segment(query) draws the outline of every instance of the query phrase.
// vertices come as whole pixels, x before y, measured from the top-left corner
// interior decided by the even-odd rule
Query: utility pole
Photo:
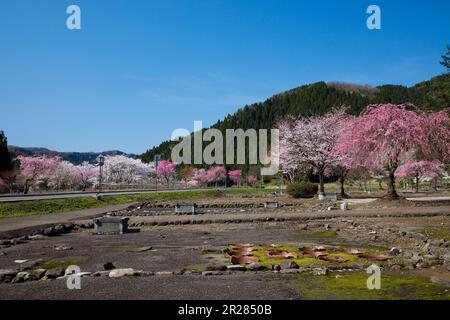
[[[158,192],[158,167],[160,160],[160,154],[156,154],[154,157],[155,167],[156,177],[155,181],[156,187],[156,192]]]
[[[98,159],[99,171],[99,189],[98,194],[99,196],[102,191],[103,175],[103,169],[105,158],[103,155],[101,155],[96,159]]]

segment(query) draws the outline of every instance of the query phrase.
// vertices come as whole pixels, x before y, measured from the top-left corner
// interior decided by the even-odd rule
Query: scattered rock
[[[269,265],[268,268],[270,270],[276,271],[280,271],[281,270],[281,266],[279,265]]]
[[[48,279],[55,279],[64,275],[65,274],[65,270],[61,268],[51,268],[53,269],[48,269],[45,273],[45,277]]]
[[[307,230],[308,226],[307,224],[299,224],[298,227],[299,230]]]
[[[426,236],[420,233],[413,233],[412,236],[413,239],[420,241],[426,242],[429,239]]]
[[[312,272],[313,275],[317,276],[322,275],[326,275],[328,272],[328,268],[324,267],[322,268],[314,268]]]
[[[393,265],[389,268],[393,271],[397,271],[400,270],[401,267],[399,265],[395,264]]]
[[[208,276],[221,275],[224,273],[220,271],[204,271],[203,273],[202,271],[202,276]]]
[[[143,252],[147,251],[152,250],[153,247],[151,246],[146,246],[142,247],[134,248],[127,251],[131,252]]]
[[[155,275],[163,276],[167,276],[174,275],[174,272],[172,271],[157,271],[159,272],[155,272]]]
[[[55,231],[53,227],[49,227],[43,230],[43,235],[47,236],[51,236],[55,235]]]
[[[40,279],[45,276],[45,274],[47,270],[45,269],[44,269],[38,268],[40,269],[36,269],[30,272],[30,274],[37,278],[38,279]]]
[[[120,278],[126,276],[133,276],[137,273],[136,272],[134,269],[130,268],[125,268],[121,269],[115,269],[109,272],[109,277],[112,278]]]
[[[0,256],[5,256],[8,254],[5,252],[0,252]]]
[[[336,278],[337,279],[344,278],[344,276],[342,275],[336,275],[335,279]]]
[[[280,266],[282,270],[285,269],[297,269],[299,268],[298,264],[294,261],[284,261],[280,263]]]
[[[207,271],[223,271],[227,270],[227,266],[223,265],[207,265],[205,269]]]
[[[392,247],[389,252],[393,255],[397,255],[401,253],[402,251],[401,249],[396,247]]]
[[[9,242],[13,245],[15,245],[27,243],[26,238],[24,237],[20,237],[22,238],[13,239]]]
[[[58,246],[54,246],[54,249],[57,251],[64,251],[70,250],[74,249],[70,246],[60,245],[56,245]]]
[[[439,247],[443,245],[445,241],[442,239],[438,240],[432,240],[430,243],[432,246]]]
[[[22,264],[28,261],[27,259],[23,260],[14,260],[14,263],[21,264]]]
[[[21,270],[30,269],[35,267],[44,262],[44,260],[39,258],[37,259],[30,260],[25,262],[20,265]]]
[[[442,259],[446,261],[446,262],[450,262],[450,251],[447,252],[447,253],[442,256]]]
[[[443,279],[433,276],[431,278],[430,276],[430,281],[434,283],[439,283],[443,284],[447,286],[450,286],[450,281]]]
[[[0,269],[0,283],[4,282],[7,283],[11,282],[16,276],[18,272],[16,270],[8,269]]]
[[[30,241],[31,240],[43,240],[48,238],[49,237],[39,234],[35,235],[32,235],[28,237]]]
[[[108,276],[110,272],[111,271],[96,271],[98,272],[94,272],[92,275],[92,276],[97,277]]]
[[[108,262],[103,265],[104,270],[108,271],[112,270],[116,268],[113,264],[112,262]]]
[[[423,258],[423,259],[428,260],[437,260],[438,258],[436,255],[432,254],[426,254],[428,255],[424,255]]]
[[[72,275],[78,277],[90,276],[93,273],[89,272],[83,272],[73,273],[69,273],[68,274],[67,269],[63,277],[71,276]]]
[[[237,265],[231,265],[227,266],[228,270],[235,271],[246,271],[246,267],[245,266]]]
[[[248,270],[253,271],[257,271],[265,269],[259,264],[257,263],[252,263],[247,266],[247,268]]]
[[[27,272],[20,272],[18,273],[17,273],[15,278],[10,282],[14,283],[18,283],[26,281],[25,280],[25,278],[29,278],[29,275],[31,275]]]
[[[414,253],[411,259],[414,264],[416,264],[422,262],[423,262],[423,258],[421,254],[416,252],[417,253]]]
[[[300,270],[297,268],[290,268],[288,269],[284,269],[280,270],[280,273],[292,274],[295,273],[300,273]]]

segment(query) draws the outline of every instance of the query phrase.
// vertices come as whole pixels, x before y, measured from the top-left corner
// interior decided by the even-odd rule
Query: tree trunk
[[[399,197],[399,195],[397,193],[395,186],[395,176],[394,174],[395,170],[389,170],[388,185],[388,189],[387,193],[386,198],[391,199],[398,199]]]
[[[345,175],[341,175],[339,178],[340,192],[340,197],[344,199],[347,198],[349,198],[349,195],[345,193],[345,189],[344,185],[345,181]]]
[[[30,186],[29,187],[29,182],[27,179],[24,184],[24,194],[28,194],[28,193]]]
[[[325,172],[321,171],[319,173],[319,193],[323,194],[325,193],[324,186],[324,173]]]
[[[416,178],[416,182],[415,185],[416,189],[416,193],[420,192],[419,191],[419,175],[417,174],[415,178]]]

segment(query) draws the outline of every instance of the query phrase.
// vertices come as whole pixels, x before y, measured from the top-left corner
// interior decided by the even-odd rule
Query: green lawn
[[[267,192],[260,189],[234,188],[220,190],[214,189],[172,192],[150,193],[146,193],[127,195],[108,195],[102,196],[100,201],[93,197],[83,197],[60,199],[40,200],[24,201],[5,203],[0,203],[0,218],[25,216],[56,213],[64,212],[122,204],[145,201],[194,200],[218,197],[225,195],[253,194],[259,192]]]

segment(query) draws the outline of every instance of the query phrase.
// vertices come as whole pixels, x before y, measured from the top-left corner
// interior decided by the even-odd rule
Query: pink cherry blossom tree
[[[204,186],[208,183],[207,174],[206,170],[202,168],[200,169],[194,169],[192,180],[193,181],[195,181],[197,185]],[[192,182],[191,185],[195,184]]]
[[[239,186],[241,184],[242,178],[242,171],[238,169],[239,170],[232,170],[228,172],[229,177],[233,182],[235,184]]]
[[[135,159],[121,155],[117,155],[113,156],[106,156],[104,161],[103,174],[103,178],[105,183],[116,184],[132,184],[147,183],[149,180],[149,174],[154,171],[153,164],[148,164],[144,163],[139,159]]]
[[[166,160],[162,160],[159,164],[156,171],[157,173],[158,174],[162,176],[166,181],[168,186],[169,186],[171,178],[173,178],[175,174],[176,164]]]
[[[76,186],[75,170],[76,166],[71,163],[67,161],[60,161],[49,176],[49,186],[56,190],[63,190],[71,188],[75,188]]]
[[[208,183],[215,184],[217,187],[217,183],[221,182],[226,177],[227,171],[224,166],[213,166],[215,167],[211,167],[206,173],[206,179]]]
[[[439,160],[449,164],[450,160],[450,123],[449,110],[445,110],[436,113],[426,114],[425,117],[425,124],[428,136],[429,158]]]
[[[414,177],[415,181],[416,192],[419,192],[419,184],[420,180],[425,179],[435,179],[442,176],[444,171],[442,163],[438,161],[411,161],[404,164],[399,168],[395,174],[396,178],[401,178]]]
[[[247,180],[247,182],[249,186],[253,186],[256,181],[257,180],[255,176],[251,175],[248,175]]]
[[[440,132],[442,123],[432,124],[423,114],[416,111],[414,106],[409,104],[398,105],[390,104],[368,105],[360,116],[346,122],[340,142],[337,147],[338,153],[349,157],[348,165],[353,168],[361,166],[370,169],[382,168],[387,172],[388,180],[388,198],[399,198],[395,186],[395,173],[399,166],[413,159],[415,155],[420,154],[426,157],[430,156],[430,149],[429,142],[431,129]]]
[[[316,116],[308,118],[292,119],[283,120],[278,123],[278,127],[280,131],[280,163],[285,173],[292,174],[298,171],[303,171],[311,169],[319,176],[319,192],[324,193],[324,179],[326,172],[331,170],[341,164],[342,156],[339,152],[335,152],[335,148],[339,141],[341,133],[341,127],[348,117],[345,112],[344,108],[338,108],[322,116]]]
[[[53,172],[57,168],[59,163],[62,160],[58,157],[52,157],[42,156],[34,157],[22,156],[18,156],[17,159],[20,164],[20,175],[24,182],[24,194],[28,193],[30,188],[36,183],[38,179],[47,179]]]
[[[99,172],[98,168],[94,165],[84,162],[84,163],[74,168],[74,176],[83,192],[84,191],[91,186],[96,182],[98,177],[99,177]]]

